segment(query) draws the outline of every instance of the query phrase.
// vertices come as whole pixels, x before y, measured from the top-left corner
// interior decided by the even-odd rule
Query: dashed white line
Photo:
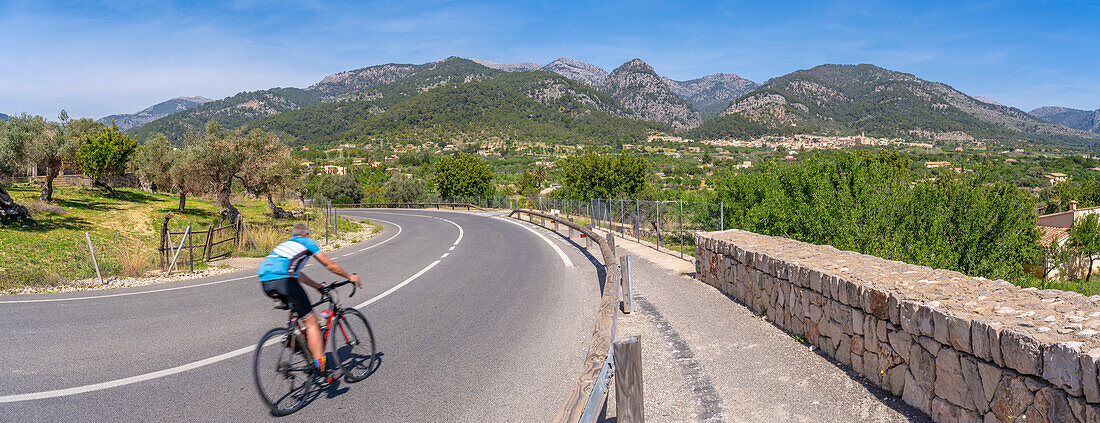
[[[170,368],[148,373],[110,381],[62,389],[31,393],[0,396],[0,403],[7,403],[67,396],[112,388],[150,380],[180,373],[239,356],[255,351],[256,346],[248,346],[212,357]],[[440,263],[442,259],[438,259],[397,285],[354,307],[360,309],[380,300],[412,282]],[[443,219],[459,228],[459,235],[455,245],[462,239],[464,232],[461,226],[451,221]],[[275,340],[267,342],[264,346],[272,345]]]

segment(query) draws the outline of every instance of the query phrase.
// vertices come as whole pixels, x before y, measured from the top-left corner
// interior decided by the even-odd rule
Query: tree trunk
[[[109,197],[114,195],[114,190],[106,180],[102,178],[98,178],[93,181],[93,185],[104,189]]]
[[[6,190],[3,184],[0,184],[0,217],[11,219],[20,222],[32,219],[27,208],[22,205],[15,203]]]
[[[217,204],[221,207],[220,216],[220,223],[228,222],[232,223],[237,221],[237,220],[241,213],[231,204],[232,184],[232,176],[227,181],[223,182],[217,193]]]
[[[186,200],[187,196],[187,192],[182,190],[179,193],[179,197],[178,212],[183,213],[185,210]]]
[[[272,195],[269,191],[266,196],[268,205],[272,213],[274,218],[279,219],[290,219],[294,217],[291,213],[281,208],[274,203],[272,197]]]
[[[47,172],[40,196],[40,201],[51,203],[53,202],[52,193],[53,195],[53,183],[60,171],[60,163],[47,163]]]

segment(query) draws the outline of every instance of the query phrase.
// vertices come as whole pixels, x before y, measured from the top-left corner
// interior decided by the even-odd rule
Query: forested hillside
[[[189,134],[202,131],[208,121],[216,121],[224,128],[233,128],[241,126],[256,119],[321,103],[315,93],[297,88],[275,88],[267,90],[241,93],[224,99],[208,102],[196,107],[161,118],[127,132],[138,140],[143,140],[155,133],[164,134],[175,140],[181,140]]]
[[[964,140],[991,140],[1007,144],[1026,142],[1052,143],[1059,142],[1081,146],[1090,145],[1100,140],[1100,136],[1044,122],[1014,108],[981,102],[946,85],[922,80],[912,75],[864,64],[860,65],[824,65],[775,78],[731,104],[723,115],[739,115],[773,128],[790,127],[799,132],[822,130],[851,134],[860,133],[876,136]]]

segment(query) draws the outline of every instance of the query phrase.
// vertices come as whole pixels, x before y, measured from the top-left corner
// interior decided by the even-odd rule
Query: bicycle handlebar
[[[353,297],[357,291],[357,287],[349,280],[343,280],[345,281],[336,282],[325,286],[320,289],[320,292],[327,293],[339,287],[349,284],[353,284],[353,290],[349,297]]]

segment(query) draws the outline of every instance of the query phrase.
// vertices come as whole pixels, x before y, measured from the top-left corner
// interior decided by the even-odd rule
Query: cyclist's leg
[[[314,358],[316,363],[318,363],[318,370],[324,371],[325,363],[323,341],[318,322],[315,314],[312,313],[301,319],[305,329],[308,346],[311,354]]]
[[[312,303],[299,282],[293,277],[264,282],[265,291],[275,291],[284,297],[286,302],[299,318],[305,332],[309,350],[314,360],[323,360],[318,364],[319,370],[324,370],[324,354],[323,341],[318,322],[312,311]]]

